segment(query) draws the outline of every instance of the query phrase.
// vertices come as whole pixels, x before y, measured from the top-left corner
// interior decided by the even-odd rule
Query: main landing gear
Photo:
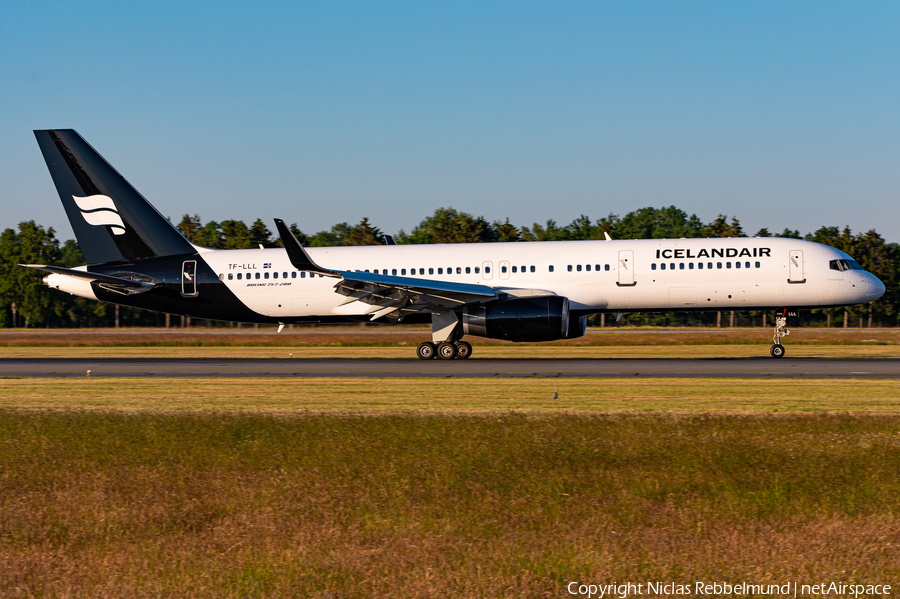
[[[471,356],[472,350],[472,346],[467,342],[461,340],[456,342],[441,342],[436,345],[431,342],[424,342],[420,344],[417,349],[417,355],[419,359],[424,360],[432,359],[436,357],[443,360],[460,359],[467,359]]]
[[[770,353],[773,358],[782,358],[785,354],[785,349],[781,342],[781,337],[790,335],[790,331],[786,329],[787,319],[787,310],[785,309],[781,316],[777,316],[775,320],[775,329],[773,338],[774,344],[770,349]]]

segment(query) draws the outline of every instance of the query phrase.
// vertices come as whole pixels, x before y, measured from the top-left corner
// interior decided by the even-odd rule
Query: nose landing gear
[[[786,329],[787,319],[787,310],[784,311],[781,316],[777,316],[775,320],[775,327],[773,339],[774,343],[770,350],[770,353],[773,358],[782,358],[785,354],[785,349],[781,342],[781,337],[790,335],[790,331]]]

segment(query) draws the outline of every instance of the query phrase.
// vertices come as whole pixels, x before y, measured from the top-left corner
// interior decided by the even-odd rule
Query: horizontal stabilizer
[[[30,268],[56,274],[75,277],[106,284],[127,287],[141,288],[144,287],[152,287],[155,285],[143,281],[139,281],[113,276],[90,272],[83,270],[70,269],[61,267],[43,265],[27,264],[19,264],[19,266]]]

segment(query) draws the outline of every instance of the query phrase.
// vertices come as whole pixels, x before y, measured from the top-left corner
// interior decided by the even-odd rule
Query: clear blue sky
[[[0,21],[0,170],[4,179],[1,228],[29,219],[56,228],[64,240],[72,235],[31,129],[74,127],[166,216],[199,213],[204,220],[244,219],[281,217],[309,233],[367,216],[385,232],[408,231],[437,207],[450,206],[494,220],[509,217],[517,226],[554,218],[562,225],[583,213],[594,219],[643,207],[673,204],[710,222],[719,213],[738,216],[750,235],[761,227],[809,231],[823,225],[875,228],[888,240],[900,242],[900,9],[897,2],[586,2],[582,3],[472,2],[100,3],[94,2],[10,2]]]

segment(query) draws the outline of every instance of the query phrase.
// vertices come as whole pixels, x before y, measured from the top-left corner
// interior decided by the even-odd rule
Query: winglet
[[[392,235],[386,234],[383,235],[385,245],[391,246],[394,245],[397,245]]]
[[[336,277],[342,276],[336,271],[321,267],[314,262],[282,219],[274,219],[285,249],[291,262],[298,270],[305,271],[317,272],[327,276]]]
[[[609,232],[604,231],[605,240],[607,241],[611,241],[612,239],[608,233]]]

